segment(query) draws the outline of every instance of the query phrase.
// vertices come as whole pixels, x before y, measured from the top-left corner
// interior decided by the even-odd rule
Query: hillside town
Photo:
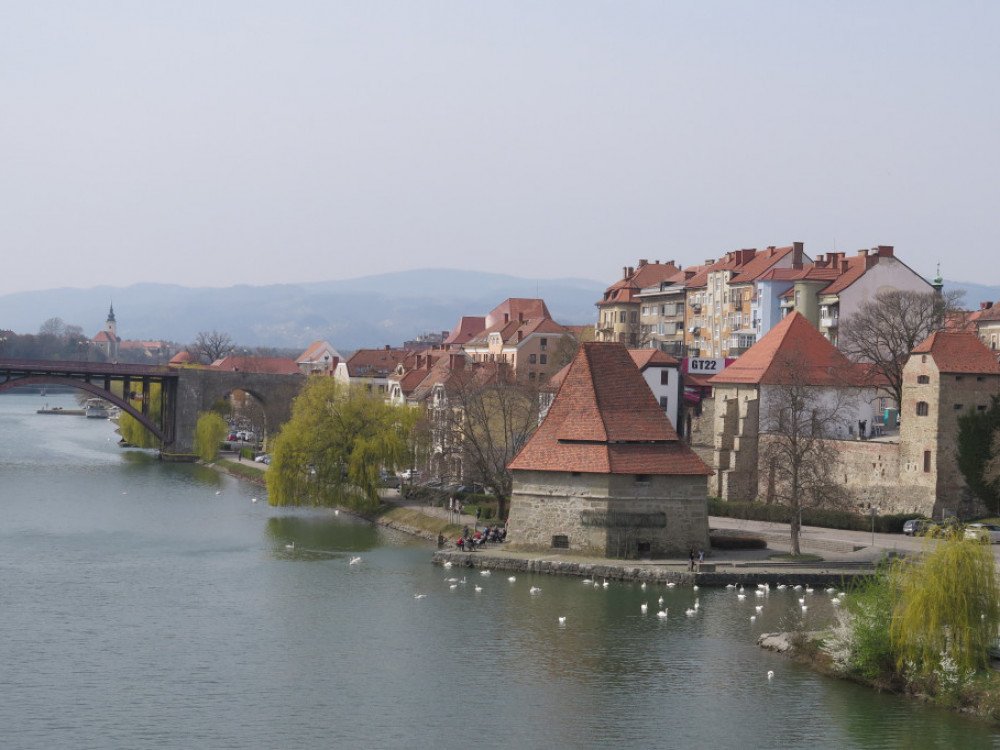
[[[511,540],[529,549],[561,548],[612,557],[677,556],[708,545],[706,499],[840,509],[861,515],[913,514],[933,519],[982,517],[988,510],[961,470],[956,446],[962,414],[986,412],[1000,392],[1000,303],[984,302],[970,312],[948,295],[939,276],[929,283],[897,256],[893,246],[809,256],[802,242],[785,246],[737,250],[692,266],[642,259],[622,272],[597,301],[593,325],[567,325],[554,320],[543,298],[507,298],[488,311],[470,310],[448,331],[421,335],[404,344],[342,353],[329,341],[316,341],[296,358],[238,349],[223,333],[199,334],[199,343],[177,352],[167,342],[122,340],[112,305],[103,329],[77,349],[97,361],[163,361],[174,367],[294,377],[325,377],[375,396],[390,405],[420,410],[423,449],[414,451],[408,475],[434,487],[480,486],[510,503]],[[925,302],[935,309],[906,351],[865,351],[851,326],[890,294]],[[259,415],[246,433],[273,438],[282,428]],[[808,445],[799,455],[780,454],[788,440]],[[239,390],[232,398],[242,408],[255,400]],[[495,401],[486,413],[483,393]],[[509,403],[497,394],[517,393]]]

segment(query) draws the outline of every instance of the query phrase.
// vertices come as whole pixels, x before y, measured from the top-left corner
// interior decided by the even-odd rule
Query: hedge
[[[717,498],[708,498],[708,515],[752,520],[790,523],[792,519],[792,511],[787,506],[754,502],[748,503],[727,502]],[[827,528],[860,531],[872,531],[872,515],[862,515],[841,510],[818,508],[803,508],[801,514],[803,525]],[[901,533],[904,521],[915,518],[922,518],[922,514],[894,514],[892,515],[875,516],[875,531],[881,533]]]

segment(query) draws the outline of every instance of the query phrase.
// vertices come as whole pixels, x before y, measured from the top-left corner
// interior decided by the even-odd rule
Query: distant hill
[[[167,340],[183,344],[191,342],[199,331],[212,329],[227,332],[239,345],[304,348],[314,340],[325,339],[344,351],[400,343],[424,333],[451,330],[461,315],[484,315],[508,297],[542,297],[556,321],[566,324],[588,324],[596,321],[596,303],[605,286],[589,279],[527,279],[506,275],[443,269],[427,269],[418,271],[388,273],[347,280],[294,284],[214,288],[156,284],[141,284],[125,287],[67,288],[0,295],[0,328],[22,334],[37,333],[44,320],[57,317],[93,336],[103,328],[109,305],[114,304],[120,337],[135,340]]]
[[[240,345],[303,349],[314,340],[325,339],[343,351],[400,343],[424,333],[451,330],[461,315],[483,315],[508,297],[543,297],[556,320],[567,325],[596,323],[596,303],[606,287],[597,281],[578,279],[528,279],[508,275],[444,269],[425,270],[388,273],[348,280],[315,282],[291,285],[238,286],[217,288],[154,284],[141,284],[125,287],[100,286],[88,289],[68,288],[0,295],[0,328],[22,334],[37,333],[43,321],[56,316],[92,335],[103,329],[109,304],[114,302],[119,334],[127,340],[171,340],[180,344],[190,343],[200,330],[224,330]],[[1000,301],[1000,287],[945,281],[945,290],[965,289],[964,305],[975,310],[981,301]]]

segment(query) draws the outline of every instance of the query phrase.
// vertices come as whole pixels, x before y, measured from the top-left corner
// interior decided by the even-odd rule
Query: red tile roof
[[[355,378],[378,377],[385,377],[395,371],[397,365],[413,352],[407,350],[382,348],[384,349],[362,349],[357,351],[348,358],[345,363],[349,377]]]
[[[710,385],[739,384],[789,384],[793,381],[788,366],[794,362],[797,372],[795,377],[810,385],[837,385],[856,379],[857,375],[853,364],[798,312],[793,312],[776,325],[760,340],[723,371],[709,380]]]
[[[619,474],[708,475],[713,472],[677,435],[625,348],[622,344],[589,342],[581,345],[542,424],[509,466],[513,470],[530,470]]]
[[[332,346],[329,342],[320,340],[312,343],[306,351],[296,360],[298,364],[318,362],[320,357],[329,350],[332,351],[331,357],[339,360],[340,354]]]
[[[521,298],[508,298],[486,315],[484,328],[492,328],[512,321],[525,320],[533,318],[550,318],[551,316],[543,299]]]
[[[931,354],[940,372],[955,374],[1000,374],[1000,365],[997,361],[995,353],[991,352],[981,340],[972,332],[939,331],[932,334],[913,349],[912,354]]]
[[[632,348],[628,350],[629,354],[640,371],[651,365],[656,366],[680,366],[680,361],[673,357],[658,349],[645,348],[641,349]]]
[[[466,344],[486,328],[486,318],[483,316],[463,316],[455,327],[444,341],[443,345],[448,346],[455,345],[460,346]]]
[[[626,273],[624,277],[607,288],[602,299],[595,304],[599,305],[624,302],[635,302],[635,296],[644,288],[658,285],[663,281],[676,276],[680,271],[672,261],[667,263],[656,263],[641,262],[638,268],[632,269],[632,273]]]
[[[289,358],[237,356],[228,356],[215,361],[207,369],[264,374],[301,375],[302,374],[295,362]]]

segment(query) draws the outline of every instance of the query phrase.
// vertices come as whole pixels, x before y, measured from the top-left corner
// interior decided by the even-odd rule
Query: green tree
[[[228,424],[219,414],[210,411],[200,413],[195,427],[194,444],[194,451],[203,461],[210,461],[215,458],[220,444],[228,432]]]
[[[970,489],[989,507],[995,507],[1000,514],[1000,396],[993,396],[990,407],[982,412],[969,410],[958,417],[959,431],[957,442],[957,459],[958,465]]]
[[[408,437],[421,415],[414,408],[390,406],[379,394],[370,393],[365,389],[342,386],[334,378],[309,378],[294,403],[292,417],[273,442],[272,461],[266,476],[271,505],[306,505],[323,506],[344,503],[358,507],[375,507],[379,501],[378,490],[382,469],[393,471],[409,463]]]
[[[988,647],[995,641],[1000,623],[1000,585],[992,552],[988,544],[960,536],[954,539],[940,541],[916,559],[906,559],[895,562],[894,574],[899,586],[899,599],[890,623],[890,632],[899,667],[921,674],[939,671],[947,660],[963,675],[988,667]]]
[[[123,410],[118,420],[119,432],[127,444],[142,448],[160,448],[160,441],[135,418]],[[150,419],[157,423],[162,424],[162,410],[161,387],[159,383],[150,383],[148,412]],[[133,392],[128,395],[128,402],[137,409],[142,411],[142,392]],[[122,383],[112,383],[112,390],[117,396],[122,396]]]

